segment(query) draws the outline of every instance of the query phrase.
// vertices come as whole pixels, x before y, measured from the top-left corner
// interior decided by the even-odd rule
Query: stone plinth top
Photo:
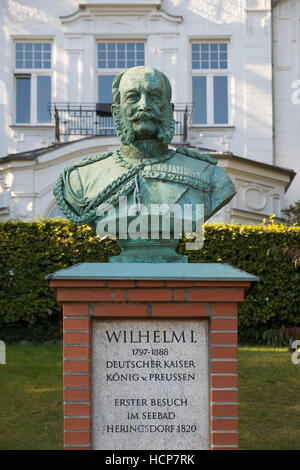
[[[48,275],[45,279],[52,280],[79,280],[99,280],[103,279],[108,280],[174,280],[178,281],[182,280],[211,281],[241,281],[255,283],[259,283],[259,278],[255,276],[226,264],[216,263],[192,263],[188,264],[180,263],[119,263],[81,263]]]

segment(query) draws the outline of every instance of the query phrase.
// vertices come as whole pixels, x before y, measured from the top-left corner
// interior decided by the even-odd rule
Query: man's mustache
[[[160,122],[162,122],[162,120],[158,118],[155,114],[150,111],[149,112],[141,111],[137,111],[133,116],[128,119],[131,121],[133,121],[141,119],[148,119]]]

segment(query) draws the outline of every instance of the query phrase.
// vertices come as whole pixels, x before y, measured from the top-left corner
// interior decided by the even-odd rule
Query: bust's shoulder
[[[100,153],[96,155],[90,156],[81,160],[73,165],[70,169],[75,168],[79,168],[88,166],[94,164],[104,161],[113,155],[113,152],[109,151],[111,152],[106,152]]]
[[[77,171],[81,178],[86,179],[98,179],[102,175],[109,171],[115,166],[115,153],[111,152],[100,154],[83,160],[77,164],[74,165],[73,170]]]
[[[106,153],[97,155],[92,157],[88,157],[68,168],[64,176],[65,189],[70,191],[76,199],[84,197],[86,199],[92,200],[109,185],[118,178],[127,170],[119,165],[116,156],[116,152],[108,152]]]
[[[89,177],[92,176],[97,177],[97,174],[102,172],[103,167],[108,166],[113,155],[113,152],[105,152],[85,158],[71,166],[65,168],[62,175],[65,185],[78,186],[81,178]]]
[[[59,178],[53,191],[59,206],[63,212],[69,219],[78,224],[87,223],[85,213],[87,210],[89,216],[89,208],[96,201],[100,194],[113,184],[115,180],[122,176],[126,169],[118,165],[115,152],[108,152],[86,158],[64,169]]]
[[[108,176],[113,170],[112,168],[114,160],[114,152],[105,152],[86,158],[64,169],[57,182],[54,190],[54,194],[58,201],[65,199],[72,207],[78,209],[77,212],[82,210],[77,208],[84,208],[99,192],[99,185],[102,186],[107,184]]]
[[[119,151],[115,150],[117,151],[98,154],[98,155],[86,158],[71,166],[67,168],[67,172],[70,176],[70,178],[76,178],[78,177],[82,179],[82,182],[86,181],[86,182],[95,180],[100,181],[106,182],[106,179],[115,178],[119,177],[124,172],[125,166],[120,165],[119,158]]]
[[[74,173],[83,174],[96,171],[98,167],[100,169],[111,164],[114,153],[112,152],[105,152],[85,158],[71,166],[66,169],[65,171],[70,174]]]

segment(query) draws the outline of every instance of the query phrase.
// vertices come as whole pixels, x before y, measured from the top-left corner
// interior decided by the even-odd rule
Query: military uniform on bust
[[[117,206],[120,196],[128,196],[128,204],[139,202],[148,207],[152,204],[160,204],[164,202],[166,191],[168,195],[168,204],[172,205],[178,203],[182,205],[191,203],[204,205],[206,221],[223,206],[226,200],[229,202],[236,192],[231,180],[223,169],[217,166],[216,160],[207,155],[181,148],[176,151],[169,149],[164,155],[156,155],[149,158],[141,151],[139,157],[128,158],[119,151],[112,153],[101,154],[94,157],[88,158],[73,166],[65,169],[56,186],[55,193],[60,208],[74,223],[89,224],[95,228],[97,223],[97,207],[104,201]],[[139,197],[135,198],[138,192]]]

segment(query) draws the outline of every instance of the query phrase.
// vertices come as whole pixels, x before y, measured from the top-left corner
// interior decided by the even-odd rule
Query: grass
[[[300,364],[296,365],[291,362],[291,353],[285,348],[276,349],[264,347],[239,347],[239,354],[239,427],[240,449],[251,450],[257,449],[266,450],[298,450],[300,446],[300,396],[299,392],[300,380]]]
[[[0,365],[0,449],[61,449],[63,433],[62,400],[62,347],[57,345],[7,345],[7,365]],[[239,347],[239,374],[240,397],[239,405],[240,425],[240,449],[300,449],[300,396],[299,392],[300,376],[300,365],[291,364],[291,354],[285,349],[275,349],[264,347]]]
[[[54,345],[7,345],[6,360],[6,365],[0,365],[0,449],[9,449],[14,450],[29,449],[40,450],[61,449],[63,444],[62,389],[62,346]]]

